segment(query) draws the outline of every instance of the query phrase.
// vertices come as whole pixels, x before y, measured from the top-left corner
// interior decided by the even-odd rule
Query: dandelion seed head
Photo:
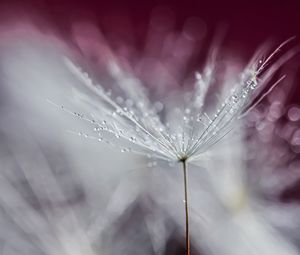
[[[79,81],[84,84],[88,92],[87,94],[79,92],[92,111],[93,119],[81,113],[72,113],[77,117],[94,125],[93,129],[97,136],[104,137],[108,135],[110,143],[122,148],[129,143],[133,147],[131,151],[147,156],[150,152],[153,158],[175,161],[181,161],[185,160],[196,161],[201,158],[201,154],[208,150],[234,128],[235,124],[251,107],[252,102],[264,88],[274,72],[279,68],[279,64],[272,65],[273,58],[285,44],[282,44],[264,60],[255,58],[239,76],[241,77],[230,91],[223,92],[222,98],[211,107],[206,104],[207,97],[211,95],[212,81],[218,73],[214,72],[216,63],[206,65],[202,73],[195,71],[192,89],[175,93],[176,100],[171,96],[159,101],[153,101],[149,98],[150,93],[146,88],[141,80],[131,72],[124,70],[114,57],[108,63],[108,71],[118,89],[122,95],[116,95],[110,90],[106,90],[101,82],[97,83],[77,64],[69,59],[65,59],[66,65]],[[275,104],[272,110],[274,116],[279,114]],[[66,106],[61,108],[66,111]],[[113,141],[113,135],[117,140]],[[87,138],[88,134],[82,135]]]

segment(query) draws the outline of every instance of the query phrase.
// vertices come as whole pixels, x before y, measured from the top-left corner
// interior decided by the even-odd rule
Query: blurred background
[[[183,27],[187,20],[197,16],[198,28],[204,38],[209,38],[220,29],[224,30],[223,46],[235,49],[241,58],[248,59],[257,47],[267,41],[276,42],[281,42],[293,36],[299,37],[300,33],[299,23],[300,19],[298,12],[300,8],[300,3],[296,0],[280,1],[282,0],[244,1],[233,0],[223,1],[214,0],[210,1],[191,0],[181,1],[164,0],[160,1],[138,1],[134,0],[118,1],[106,1],[88,0],[84,1],[54,0],[28,0],[24,1],[12,0],[2,0],[0,4],[2,21],[19,19],[24,16],[28,16],[40,26],[51,23],[64,38],[71,34],[73,21],[86,20],[91,21],[99,26],[105,35],[118,36],[121,40],[139,45],[143,45],[148,28],[150,19],[157,13],[164,13],[166,19],[155,21],[166,26],[173,26],[178,29]]]

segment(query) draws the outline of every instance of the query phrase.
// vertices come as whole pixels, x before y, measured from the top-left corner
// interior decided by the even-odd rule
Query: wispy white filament
[[[205,107],[205,101],[209,93],[210,82],[214,74],[213,67],[209,66],[205,69],[203,77],[200,73],[195,73],[195,89],[191,92],[182,92],[181,99],[184,105],[169,109],[168,103],[152,103],[148,96],[145,88],[139,79],[122,70],[115,60],[110,61],[108,70],[121,91],[125,94],[125,98],[113,96],[111,91],[107,91],[99,84],[94,82],[90,76],[68,58],[64,60],[70,71],[94,94],[90,97],[80,93],[79,98],[91,106],[92,112],[90,116],[71,111],[62,106],[64,110],[92,124],[94,128],[94,134],[78,133],[80,135],[119,146],[122,152],[130,151],[145,155],[151,158],[156,158],[171,161],[182,160],[197,161],[199,157],[233,129],[236,121],[248,111],[254,98],[259,94],[272,75],[287,57],[285,56],[276,61],[274,59],[283,46],[290,41],[288,40],[282,44],[264,60],[256,60],[245,69],[238,84],[232,88],[226,97],[217,102],[213,110],[206,112]],[[281,79],[271,87],[271,88],[263,97],[270,92]],[[113,137],[120,140],[113,144]],[[291,54],[287,54],[289,58]]]

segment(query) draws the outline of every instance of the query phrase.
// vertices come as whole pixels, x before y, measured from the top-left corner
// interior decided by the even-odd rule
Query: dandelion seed
[[[274,73],[294,52],[290,52],[276,60],[278,53],[290,40],[281,45],[263,61],[255,59],[243,72],[238,83],[225,98],[216,103],[213,111],[206,111],[206,101],[214,72],[212,67],[208,66],[202,74],[196,71],[194,90],[191,94],[186,92],[180,97],[186,100],[184,107],[173,107],[167,103],[156,102],[152,104],[147,94],[146,90],[138,79],[122,69],[115,60],[111,60],[110,65],[114,67],[110,74],[115,80],[117,85],[124,95],[114,98],[111,90],[105,91],[104,87],[91,81],[87,73],[69,59],[65,59],[65,63],[71,71],[99,101],[90,98],[89,104],[95,111],[93,120],[80,113],[74,113],[75,116],[88,122],[99,125],[100,130],[95,130],[104,137],[109,134],[113,134],[118,141],[109,138],[105,142],[120,148],[123,153],[128,150],[123,146],[130,142],[133,148],[131,151],[147,157],[147,158],[165,160],[169,162],[181,162],[183,165],[184,177],[186,217],[186,240],[187,254],[189,254],[189,239],[187,185],[187,162],[194,162],[200,160],[201,156],[231,131],[239,119],[252,109],[251,103],[263,89]],[[261,97],[266,96],[277,83]],[[154,167],[154,163],[150,162],[147,167]],[[64,111],[71,112],[64,107]]]

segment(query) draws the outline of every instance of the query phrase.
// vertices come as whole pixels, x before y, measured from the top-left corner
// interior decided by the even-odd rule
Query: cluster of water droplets
[[[78,135],[108,144],[119,149],[123,152],[132,152],[143,155],[150,159],[162,159],[170,162],[186,160],[198,160],[201,155],[233,129],[237,120],[243,116],[251,107],[252,100],[265,82],[258,78],[261,72],[265,70],[273,55],[279,50],[277,49],[264,61],[257,61],[245,69],[241,76],[240,81],[220,99],[210,111],[205,111],[205,104],[213,74],[216,75],[211,67],[204,69],[204,73],[195,72],[194,91],[183,92],[179,96],[180,102],[170,102],[166,99],[163,103],[158,101],[153,103],[149,99],[147,91],[140,80],[128,72],[123,71],[115,61],[108,64],[110,75],[122,92],[122,95],[114,96],[111,90],[106,91],[103,86],[94,82],[86,72],[67,58],[65,62],[70,71],[84,84],[91,96],[78,91],[80,98],[88,105],[91,110],[89,114],[84,114],[70,111],[63,106],[61,108],[77,117],[90,123],[93,127],[93,132],[90,134],[82,132],[77,133]],[[156,165],[154,160],[151,165]]]

